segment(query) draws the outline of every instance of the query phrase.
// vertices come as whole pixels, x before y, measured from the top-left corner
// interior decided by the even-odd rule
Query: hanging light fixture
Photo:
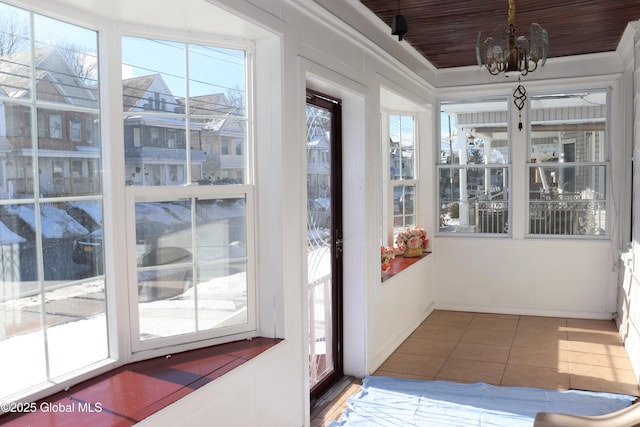
[[[476,49],[476,55],[479,66],[484,66],[493,76],[504,72],[506,76],[516,74],[525,75],[537,69],[538,65],[544,66],[547,58],[549,43],[548,32],[535,22],[531,24],[529,38],[525,35],[516,35],[515,16],[515,0],[509,0],[508,21],[506,26],[502,25],[497,28],[494,34],[478,33]]]

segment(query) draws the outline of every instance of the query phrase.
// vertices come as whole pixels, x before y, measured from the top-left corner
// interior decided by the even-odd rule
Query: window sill
[[[410,257],[398,256],[390,261],[391,267],[387,272],[382,274],[381,282],[383,282],[387,280],[401,272],[417,262],[431,254],[431,251],[424,251],[420,257]]]
[[[5,427],[29,425],[43,427],[50,427],[64,425],[92,425],[125,427],[131,426],[255,357],[279,343],[281,339],[257,337],[250,340],[239,341],[148,360],[129,364],[72,387],[68,391],[60,392],[35,403],[33,412],[25,413],[7,413],[0,416],[0,424]]]

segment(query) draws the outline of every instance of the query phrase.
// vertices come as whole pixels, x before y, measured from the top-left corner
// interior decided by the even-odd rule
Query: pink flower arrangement
[[[408,228],[398,234],[396,241],[396,246],[399,253],[405,254],[410,251],[413,254],[420,253],[426,248],[428,240],[424,229],[422,228],[412,227],[414,228]]]
[[[395,258],[395,252],[393,248],[391,247],[385,246],[381,246],[381,269],[382,273],[386,272],[390,269],[391,265],[391,260]]]

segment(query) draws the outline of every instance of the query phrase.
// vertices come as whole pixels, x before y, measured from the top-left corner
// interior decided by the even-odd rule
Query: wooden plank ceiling
[[[499,24],[506,24],[508,15],[508,0],[460,0],[456,1],[438,0],[360,0],[362,4],[371,10],[391,28],[392,17],[400,11],[407,21],[408,31],[404,39],[420,52],[437,68],[444,68],[473,65],[477,64],[475,53],[476,40],[479,31],[492,32]],[[628,22],[640,19],[640,0],[515,0],[515,16],[518,34],[528,34],[531,22],[537,22],[548,31],[550,40],[549,58],[612,51],[616,49]]]

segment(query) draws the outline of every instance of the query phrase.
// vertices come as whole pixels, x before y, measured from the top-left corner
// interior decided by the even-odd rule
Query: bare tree
[[[97,55],[94,53],[89,53],[79,45],[75,43],[70,43],[59,49],[60,51],[71,68],[75,76],[84,82],[85,86],[94,86],[97,82]]]
[[[7,55],[18,51],[27,49],[29,46],[29,33],[28,22],[21,16],[13,10],[10,9],[2,13],[2,17],[0,20],[0,56]]]
[[[233,108],[234,112],[243,115],[245,112],[246,107],[245,102],[245,89],[240,86],[239,84],[235,84],[233,88],[228,88],[225,95],[227,99],[228,105]]]

